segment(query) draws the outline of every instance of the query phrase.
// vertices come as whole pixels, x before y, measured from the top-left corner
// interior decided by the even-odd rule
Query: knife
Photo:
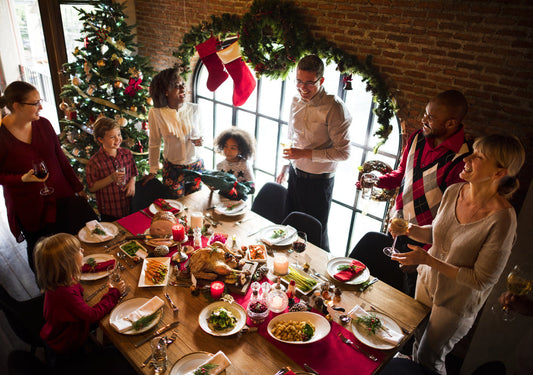
[[[321,375],[318,372],[305,363],[303,364],[305,365],[303,365],[306,370],[316,375]]]
[[[164,294],[170,305],[173,311],[174,312],[178,312],[179,310],[177,306],[175,305],[170,296],[168,293],[164,293]]]
[[[149,336],[144,338],[135,344],[135,348],[137,348],[147,342],[153,338],[158,336],[167,331],[175,327],[179,324],[179,320],[174,322],[170,323],[154,332],[150,335]]]
[[[100,292],[107,287],[107,283],[105,283],[102,285],[94,292],[87,297],[86,297],[85,301],[87,302],[91,300],[93,298]]]

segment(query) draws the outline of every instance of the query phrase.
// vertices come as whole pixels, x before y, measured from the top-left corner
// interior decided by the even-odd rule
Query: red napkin
[[[165,199],[159,198],[155,200],[154,203],[156,205],[165,211],[169,211],[173,214],[176,214],[180,212],[180,210],[170,205]]]
[[[82,267],[82,273],[94,273],[104,271],[106,271],[109,266],[113,266],[114,268],[115,263],[115,259],[103,262],[99,262],[93,267],[85,263]]]
[[[353,260],[348,269],[339,272],[334,275],[334,278],[340,281],[346,282],[354,278],[366,268],[366,266],[362,263],[356,260]]]

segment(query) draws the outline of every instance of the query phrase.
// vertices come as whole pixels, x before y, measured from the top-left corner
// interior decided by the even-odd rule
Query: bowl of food
[[[303,344],[312,343],[320,340],[327,336],[331,329],[330,323],[321,315],[310,312],[290,312],[276,316],[270,321],[267,328],[269,335],[278,341],[291,344]]]
[[[245,311],[238,303],[231,303],[224,301],[217,301],[205,307],[199,314],[199,325],[205,332],[215,336],[228,336],[240,332],[246,323],[246,318],[247,316]]]
[[[267,253],[265,245],[259,244],[251,244],[253,245],[249,245],[247,250],[246,257],[251,261],[257,262],[260,263],[266,263],[267,261]]]

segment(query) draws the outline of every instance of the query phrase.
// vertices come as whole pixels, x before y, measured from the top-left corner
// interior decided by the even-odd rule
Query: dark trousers
[[[405,293],[414,298],[416,286],[417,276],[417,271],[416,266],[403,266],[402,270],[405,276]],[[401,253],[406,252],[413,251],[408,246],[409,244],[418,246],[423,247],[425,244],[411,239],[405,236],[399,236],[396,243],[396,247]]]
[[[334,177],[325,179],[317,178],[307,178],[297,176],[292,166],[289,171],[288,188],[288,212],[299,211],[306,213],[314,217],[322,223],[322,248],[329,252],[329,241],[327,229],[327,224],[331,205],[332,195],[334,184]]]

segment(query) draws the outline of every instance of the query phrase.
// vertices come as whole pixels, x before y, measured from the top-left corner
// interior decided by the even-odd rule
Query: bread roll
[[[177,220],[173,214],[169,212],[165,211],[159,211],[153,216],[150,227],[150,235],[159,237],[164,236],[172,236],[172,226],[177,224]]]

